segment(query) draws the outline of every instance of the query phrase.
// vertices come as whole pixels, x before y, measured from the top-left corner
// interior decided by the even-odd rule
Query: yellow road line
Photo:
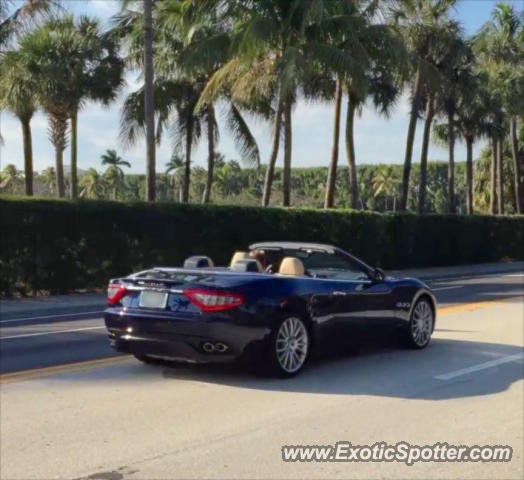
[[[447,314],[459,312],[471,311],[476,310],[482,308],[494,306],[506,303],[500,299],[495,300],[489,300],[483,301],[464,304],[452,305],[438,308],[438,314]]]
[[[127,355],[125,356],[115,356],[102,358],[94,360],[90,360],[71,363],[47,367],[32,369],[0,375],[0,383],[8,383],[17,380],[24,380],[37,377],[45,376],[58,373],[70,373],[87,371],[87,370],[98,367],[103,367],[123,363],[131,359]]]

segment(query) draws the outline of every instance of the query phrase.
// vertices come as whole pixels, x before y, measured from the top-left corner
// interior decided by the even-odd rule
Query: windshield
[[[305,269],[306,275],[316,278],[338,279],[345,280],[367,280],[368,276],[360,267],[349,259],[335,252],[333,253],[304,249],[280,249],[278,250],[266,250],[264,253],[271,272],[275,273],[278,272],[280,263],[284,257],[294,257],[299,259],[303,264]]]

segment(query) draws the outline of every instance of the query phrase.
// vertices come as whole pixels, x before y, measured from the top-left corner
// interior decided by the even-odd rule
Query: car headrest
[[[249,254],[248,252],[242,251],[238,251],[233,254],[230,263],[231,268],[235,263],[239,261],[239,260],[250,259]]]
[[[185,260],[184,265],[183,263],[183,268],[189,268],[187,269],[196,268],[207,268],[215,266],[213,262],[210,257],[204,256],[191,256]]]
[[[261,263],[255,259],[244,259],[236,261],[230,268],[234,271],[243,272],[263,272],[263,268]]]
[[[303,276],[305,273],[305,269],[303,263],[298,259],[294,257],[285,257],[281,262],[279,270],[279,274],[283,275],[296,276]]]

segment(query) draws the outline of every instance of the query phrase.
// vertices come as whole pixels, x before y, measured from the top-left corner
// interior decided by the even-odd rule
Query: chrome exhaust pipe
[[[228,346],[221,342],[219,342],[214,345],[216,351],[220,353],[223,353],[227,351],[228,350]]]
[[[207,353],[211,353],[215,351],[215,345],[214,345],[210,342],[204,342],[202,346],[203,351]]]

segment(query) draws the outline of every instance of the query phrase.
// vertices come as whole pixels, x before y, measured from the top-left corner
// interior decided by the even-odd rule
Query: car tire
[[[273,330],[270,337],[268,349],[268,372],[273,376],[284,378],[288,378],[296,375],[303,369],[308,360],[311,348],[310,333],[306,324],[300,316],[290,315],[281,320]]]
[[[404,342],[407,347],[413,349],[424,349],[429,343],[433,332],[435,317],[435,313],[432,305],[428,298],[423,297],[416,302],[411,312],[408,326],[404,331]]]

